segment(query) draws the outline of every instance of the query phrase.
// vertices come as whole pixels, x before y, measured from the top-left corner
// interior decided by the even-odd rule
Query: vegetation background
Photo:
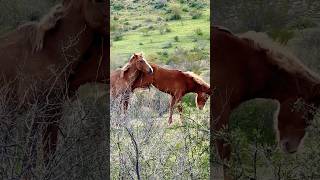
[[[106,101],[107,92],[101,90],[101,86],[91,85],[82,86],[77,94],[78,98],[67,100],[64,104],[64,113],[61,121],[59,135],[59,142],[55,156],[51,157],[46,167],[43,160],[41,132],[35,132],[35,139],[29,138],[31,133],[32,125],[37,118],[45,116],[44,108],[36,103],[30,105],[27,110],[22,110],[18,107],[12,107],[11,99],[7,96],[8,90],[5,85],[0,87],[0,179],[21,179],[28,171],[31,179],[105,179],[108,175],[109,166],[107,168],[108,155],[106,150],[109,146],[105,137],[106,137],[108,119],[106,110],[109,105]],[[28,21],[38,21],[51,7],[62,1],[58,0],[0,0],[0,38],[10,31]],[[36,163],[32,163],[26,162],[26,157],[30,156],[28,145],[32,140],[36,142],[33,151],[36,155]],[[24,166],[25,163],[30,165]]]
[[[229,165],[234,176],[238,179],[320,179],[320,138],[319,134],[320,130],[320,117],[315,108],[305,109],[311,111],[316,115],[307,131],[308,133],[304,140],[304,145],[298,153],[288,155],[283,153],[279,149],[275,140],[275,133],[273,129],[273,115],[276,108],[274,102],[270,100],[258,99],[260,100],[252,100],[243,104],[234,111],[231,118],[231,125],[229,129],[230,134],[223,134],[233,146],[232,160]],[[281,44],[298,57],[301,61],[318,74],[320,73],[320,26],[320,3],[316,0],[248,0],[244,1],[240,0],[216,0],[211,7],[212,19],[211,23],[224,26],[228,28],[234,33],[243,33],[249,31],[265,32],[275,41]],[[215,157],[217,164],[221,163],[217,157]]]
[[[209,179],[209,101],[202,112],[195,107],[195,94],[187,94],[183,101],[184,110],[183,123],[179,122],[180,118],[175,111],[173,126],[167,124],[168,117],[169,95],[152,88],[148,90],[140,90],[135,92],[130,103],[129,111],[126,117],[119,115],[119,103],[111,103],[111,175],[112,179]],[[210,35],[210,23],[209,0],[157,0],[153,1],[131,0],[111,0],[111,69],[115,69],[123,66],[134,52],[143,52],[147,60],[169,68],[174,68],[186,71],[192,71],[202,77],[205,81],[209,83]]]
[[[153,89],[148,92],[137,93],[132,100],[129,116],[134,116],[134,120],[113,119],[111,132],[112,146],[111,162],[115,165],[111,167],[112,177],[137,179],[137,170],[135,164],[138,158],[141,179],[156,177],[183,179],[208,179],[208,144],[209,140],[208,121],[208,105],[203,112],[194,109],[194,96],[190,95],[185,98],[185,117],[183,125],[176,123],[171,127],[166,126],[166,116],[168,96]],[[112,1],[112,25],[111,64],[113,69],[121,66],[127,61],[130,54],[137,51],[144,51],[147,59],[161,64],[197,72],[209,83],[209,26],[209,1],[168,1],[164,0],[152,1]],[[308,130],[309,134],[305,139],[305,144],[299,153],[290,155],[283,154],[277,147],[274,137],[272,118],[274,107],[273,102],[266,100],[253,100],[242,105],[232,115],[232,133],[228,137],[234,148],[231,165],[233,172],[238,179],[320,179],[320,117],[314,109],[316,116]],[[320,40],[319,36],[320,4],[317,0],[246,0],[216,0],[211,11],[214,23],[225,26],[237,33],[253,30],[265,32],[275,40],[292,50],[305,64],[316,72],[320,74]],[[44,170],[44,165],[40,163],[42,155],[38,154],[39,164],[34,174],[37,179],[104,179],[106,170],[102,163],[106,161],[104,154],[105,146],[103,138],[104,124],[107,120],[104,109],[107,105],[103,97],[103,92],[91,85],[81,87],[78,93],[79,97],[76,101],[66,103],[63,130],[65,136],[59,145],[57,159],[53,159],[49,170]],[[0,179],[18,179],[22,173],[21,164],[31,123],[35,115],[40,113],[36,106],[25,114],[18,114],[20,121],[12,121],[12,112],[7,111],[8,104],[5,97],[5,89],[1,89],[0,134]],[[0,0],[0,36],[27,21],[38,20],[53,5],[60,1],[56,0]],[[37,147],[41,153],[40,139]],[[178,115],[175,120],[179,121]]]

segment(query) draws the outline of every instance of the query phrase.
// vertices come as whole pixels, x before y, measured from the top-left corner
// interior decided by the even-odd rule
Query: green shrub
[[[112,8],[116,11],[120,11],[120,10],[124,9],[124,5],[120,2],[118,3],[114,3],[112,4]],[[113,2],[115,1],[111,1]]]
[[[275,143],[275,135],[273,127],[274,127],[273,123],[273,119],[274,113],[276,109],[275,103],[271,101],[263,100],[254,100],[256,101],[251,101],[243,104],[238,108],[236,110],[231,116],[231,123],[230,125],[231,129],[239,129],[245,134],[247,139],[251,142],[254,142],[256,137],[259,142],[263,144],[274,145]]]
[[[186,104],[187,106],[192,107],[196,107],[196,105],[195,101],[196,95],[193,93],[189,93],[187,94],[183,97],[182,102]]]
[[[116,32],[113,37],[113,40],[116,41],[121,41],[123,38],[123,34],[120,32]]]
[[[189,9],[187,7],[183,7],[182,10],[184,12],[189,12]]]
[[[206,3],[201,1],[193,1],[191,2],[190,2],[189,6],[193,8],[195,8],[200,9],[206,7]]]
[[[170,42],[166,43],[162,46],[162,49],[168,49],[172,47],[172,43]]]
[[[150,18],[149,18],[145,19],[146,24],[147,23],[150,23],[154,21]]]
[[[113,19],[114,20],[116,21],[120,19],[119,18],[118,16],[114,16]]]
[[[194,30],[195,34],[199,36],[202,36],[203,34],[202,30],[199,28],[198,28]]]
[[[177,36],[174,37],[175,42],[179,42],[179,37]]]
[[[145,27],[140,30],[142,32],[143,36],[149,36],[149,33],[151,29],[149,27]]]
[[[162,36],[163,35],[167,33],[171,32],[171,30],[168,25],[167,23],[164,23],[158,26],[159,32]]]
[[[191,19],[198,19],[202,16],[202,12],[198,10],[193,10],[190,12],[190,16],[193,18]]]
[[[166,7],[167,3],[167,0],[159,0],[155,3],[154,8],[157,9],[161,9],[165,7]]]
[[[181,7],[180,5],[176,3],[173,3],[171,4],[170,5],[169,13],[170,11],[170,18],[168,19],[173,20],[178,20],[182,18],[182,12]]]
[[[272,38],[272,39],[280,43],[281,44],[286,45],[290,39],[292,39],[294,36],[294,31],[286,29],[276,29],[269,31],[268,35],[269,34]]]

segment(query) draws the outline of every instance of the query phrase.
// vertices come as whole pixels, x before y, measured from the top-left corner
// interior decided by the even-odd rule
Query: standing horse
[[[144,74],[138,78],[135,82],[132,87],[132,91],[137,88],[144,88],[148,87],[152,85],[161,91],[167,93],[171,95],[171,99],[169,113],[169,118],[168,123],[171,124],[172,120],[173,111],[176,104],[181,115],[182,107],[180,103],[181,99],[184,95],[188,93],[193,92],[197,93],[196,104],[199,109],[203,109],[204,106],[211,93],[210,86],[198,76],[191,72],[183,72],[179,70],[173,70],[164,68],[159,66],[155,64],[150,64],[154,71],[152,75]]]
[[[0,38],[0,71],[2,75],[1,84],[9,83],[17,105],[25,106],[29,103],[33,103],[36,101],[35,96],[40,102],[38,103],[47,105],[46,116],[38,120],[49,123],[46,127],[43,133],[45,155],[45,159],[48,160],[48,153],[55,151],[57,140],[58,122],[61,117],[62,101],[64,96],[65,82],[71,71],[73,66],[79,62],[80,58],[89,48],[95,33],[99,33],[103,36],[107,34],[106,24],[107,8],[105,2],[90,0],[64,0],[61,8],[63,8],[63,16],[57,23],[55,28],[47,32],[43,42],[43,50],[33,54],[33,50],[37,49],[33,44],[34,37],[37,36],[37,32],[38,28],[37,23],[28,23],[9,33]],[[33,129],[37,129],[38,123],[34,123]]]
[[[104,37],[96,33],[90,46],[87,51],[83,54],[78,63],[73,66],[72,71],[68,79],[68,92],[69,98],[73,97],[80,86],[91,82],[95,82],[109,84],[108,74],[109,76],[108,65],[109,61],[106,57],[106,53],[104,48],[106,47],[106,42]],[[43,48],[43,42],[49,31],[51,31],[56,28],[57,24],[63,17],[63,13],[64,13],[62,5],[58,4],[50,10],[50,11],[47,15],[43,17],[37,25],[36,33],[34,39],[32,40],[33,44],[33,52],[35,53],[40,52]]]
[[[125,111],[127,109],[130,96],[131,92],[131,88],[133,84],[138,77],[143,75],[145,74],[152,75],[154,70],[144,58],[142,54],[143,53],[134,53],[129,60],[129,62],[124,66],[120,69],[114,70],[116,71],[111,72],[110,78],[111,94],[112,99],[116,98],[120,98],[121,102],[124,106]]]
[[[284,48],[272,42],[265,34],[252,32],[237,36],[224,29],[217,27],[211,27],[212,36],[210,41],[214,42],[212,47],[213,61],[213,67],[212,71],[213,75],[212,83],[215,89],[212,98],[212,115],[211,126],[214,130],[211,134],[211,139],[214,139],[213,135],[217,132],[227,127],[230,114],[238,105],[245,101],[256,98],[266,98],[278,101],[279,108],[275,117],[277,117],[276,123],[280,147],[284,152],[291,153],[296,152],[302,139],[305,135],[305,129],[308,124],[308,120],[311,120],[312,116],[309,112],[298,110],[293,110],[293,105],[298,99],[302,99],[307,103],[315,104],[318,108],[320,97],[320,81],[319,77],[302,64],[297,58],[284,50]],[[217,139],[216,144],[220,158],[229,160],[230,156],[230,145],[226,144],[222,139]],[[215,166],[211,163],[211,167]]]

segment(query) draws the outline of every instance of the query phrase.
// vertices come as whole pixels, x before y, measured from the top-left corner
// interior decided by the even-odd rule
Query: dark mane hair
[[[215,25],[211,26],[216,29],[230,34],[234,34],[231,30],[223,26]]]

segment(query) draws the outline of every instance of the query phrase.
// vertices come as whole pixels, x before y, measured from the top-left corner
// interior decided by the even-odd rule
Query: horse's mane
[[[193,80],[193,81],[202,86],[204,86],[208,88],[210,87],[208,83],[207,83],[198,75],[190,71],[186,71],[188,72],[183,72],[186,76],[192,78]]]
[[[275,42],[269,38],[267,34],[258,32],[251,31],[244,33],[237,36],[246,41],[252,47],[256,49],[262,49],[266,50],[266,52],[269,58],[267,58],[270,63],[277,66],[282,69],[290,73],[296,74],[300,74],[309,79],[318,82],[319,80],[319,76],[312,71],[307,67],[294,55],[286,48],[278,43]]]
[[[39,34],[39,26],[43,25],[48,26],[50,26],[50,28],[45,31],[48,31],[56,26],[56,25],[52,27],[47,23],[51,23],[46,21],[50,20],[58,20],[61,18],[55,17],[55,14],[58,8],[62,8],[62,4],[57,4],[50,9],[47,14],[46,14],[42,17],[40,22],[36,21],[33,21],[27,22],[17,27],[17,32],[21,35],[22,41],[28,42],[32,45],[30,46],[33,47],[38,43],[36,40],[36,38]],[[41,21],[46,20],[43,22]]]
[[[21,35],[22,41],[24,41],[29,42],[32,46],[34,42],[35,44],[35,40],[37,35],[38,22],[32,21],[31,22],[27,22],[19,26],[18,25],[17,32]]]
[[[215,25],[211,26],[216,29],[230,34],[234,34],[231,30],[223,26]]]

